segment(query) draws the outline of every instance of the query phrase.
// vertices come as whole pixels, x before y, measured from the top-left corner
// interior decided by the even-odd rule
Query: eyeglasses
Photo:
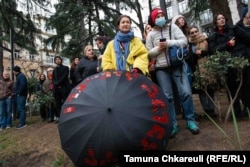
[[[192,35],[196,33],[198,33],[197,29],[196,31],[193,31],[189,33]]]

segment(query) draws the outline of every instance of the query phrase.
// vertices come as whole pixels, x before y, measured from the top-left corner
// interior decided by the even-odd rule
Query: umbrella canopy
[[[167,142],[169,138],[171,130],[171,118],[169,114],[168,103],[167,99],[159,87],[146,77],[144,75],[122,71],[106,71],[90,76],[76,86],[71,92],[62,107],[58,128],[62,147],[65,152],[76,166],[110,166],[118,162],[119,155],[120,151],[131,151],[165,150]]]

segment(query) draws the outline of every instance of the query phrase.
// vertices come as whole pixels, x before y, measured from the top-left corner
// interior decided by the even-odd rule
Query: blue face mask
[[[166,20],[165,17],[159,17],[161,18],[157,18],[155,21],[156,26],[161,27],[162,27],[166,24]]]

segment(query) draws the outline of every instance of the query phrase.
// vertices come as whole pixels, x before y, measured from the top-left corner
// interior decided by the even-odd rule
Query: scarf
[[[116,55],[116,59],[117,69],[120,70],[126,70],[126,61],[130,51],[129,52],[130,42],[134,37],[134,33],[131,31],[125,34],[119,31],[116,35],[114,39],[114,47]],[[122,45],[123,43],[123,47]]]
[[[199,35],[194,39],[195,38],[189,38],[189,42],[195,45],[197,49],[198,48],[199,48],[203,50],[204,51],[208,51],[208,44],[206,40],[207,38],[208,37],[202,34],[201,34]]]

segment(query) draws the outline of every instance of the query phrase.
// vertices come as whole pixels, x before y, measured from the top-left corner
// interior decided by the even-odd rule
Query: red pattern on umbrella
[[[67,101],[70,102],[75,98],[78,98],[79,94],[80,93],[71,93],[68,98]]]
[[[75,88],[80,92],[82,92],[85,88],[86,90],[86,86],[87,87],[85,83],[82,83]]]
[[[88,151],[88,155],[90,155],[86,158],[84,158],[84,161],[87,165],[92,166],[98,166],[98,161],[96,157],[95,156],[95,151],[93,149],[89,149]],[[117,158],[113,158],[113,154],[112,151],[107,151],[105,154],[105,159],[100,160],[100,162],[99,166],[105,166],[107,164],[113,163],[117,163],[118,161],[118,159]]]
[[[70,113],[75,111],[75,106],[69,106],[71,107],[64,108],[64,113]]]

